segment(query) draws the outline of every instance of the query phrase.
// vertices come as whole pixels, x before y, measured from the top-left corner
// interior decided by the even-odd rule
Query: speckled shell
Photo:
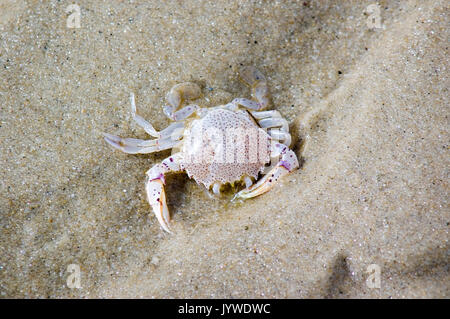
[[[270,137],[264,130],[260,128],[246,111],[239,111],[235,112],[224,109],[212,109],[207,112],[203,118],[194,120],[186,131],[183,140],[183,161],[181,165],[189,177],[208,188],[216,182],[221,184],[230,183],[240,180],[245,176],[257,177],[266,164],[270,162]]]

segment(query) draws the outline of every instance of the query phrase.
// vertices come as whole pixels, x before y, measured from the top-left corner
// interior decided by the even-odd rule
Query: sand
[[[73,1],[2,1],[0,10],[0,296],[18,298],[128,297],[165,298],[448,298],[450,286],[449,265],[449,79],[449,9],[447,1],[379,1],[381,25],[373,26],[368,6],[375,1],[214,1],[75,1],[81,8],[80,28],[68,28],[66,8]],[[303,165],[267,194],[243,203],[230,203],[230,196],[212,197],[184,175],[169,177],[167,190],[174,234],[163,234],[147,203],[144,191],[145,171],[169,155],[168,151],[147,155],[128,155],[114,150],[102,140],[102,131],[127,137],[148,138],[130,117],[129,92],[135,92],[139,113],[161,130],[170,123],[162,112],[166,93],[176,82],[193,81],[203,86],[202,106],[213,106],[236,97],[249,97],[249,91],[237,79],[239,64],[254,65],[267,75],[272,98],[272,106],[289,120],[294,141],[292,146]],[[80,266],[80,288],[70,288],[67,284],[70,263]],[[379,289],[367,283],[369,264],[380,268]]]

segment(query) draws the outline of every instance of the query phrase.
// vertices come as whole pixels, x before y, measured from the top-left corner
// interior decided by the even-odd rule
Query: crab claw
[[[152,208],[155,215],[164,231],[170,232],[169,224],[170,222],[170,215],[166,200],[166,196],[164,188],[165,182],[165,174],[180,171],[180,162],[182,157],[180,153],[176,153],[163,160],[161,163],[155,165],[147,171],[146,185],[145,185],[148,201]]]
[[[170,233],[171,232],[169,227],[170,217],[169,211],[167,206],[165,193],[164,188],[164,177],[162,176],[152,180],[149,179],[146,183],[146,190],[148,201],[152,208],[154,213],[160,224],[162,228],[166,231]]]
[[[234,196],[233,200],[241,198],[246,199],[258,196],[270,190],[277,182],[280,178],[286,175],[291,172],[295,169],[299,167],[298,159],[294,152],[284,145],[282,144],[276,143],[273,148],[273,150],[276,154],[281,156],[281,160],[277,163],[275,167],[268,172],[265,176],[254,185],[243,190],[239,192]]]

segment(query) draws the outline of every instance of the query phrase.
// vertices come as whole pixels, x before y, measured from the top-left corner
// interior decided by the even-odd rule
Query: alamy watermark
[[[377,288],[378,289],[382,288],[381,287],[381,269],[379,265],[375,264],[372,264],[367,267],[366,273],[370,274],[369,275],[366,280],[366,284],[368,288],[373,289]]]
[[[271,155],[275,155],[273,151],[275,148],[273,144],[278,142],[270,139],[268,134],[264,130],[257,127],[253,128],[230,128],[223,130],[214,127],[202,128],[193,127],[188,138],[184,141],[186,153],[184,157],[185,162],[192,164],[212,163],[229,164],[254,164],[262,162]]]
[[[69,275],[66,281],[67,287],[71,289],[75,288],[80,289],[81,287],[81,273],[80,266],[76,264],[69,264],[67,268],[67,273],[68,271]]]
[[[379,29],[383,28],[382,23],[380,5],[376,3],[372,4],[371,4],[366,8],[365,12],[369,15],[366,21],[366,24],[368,28],[372,30],[375,29]]]
[[[79,5],[75,4],[70,4],[72,5],[68,5],[65,11],[65,12],[70,15],[67,17],[66,24],[67,28],[80,28],[81,26],[81,11]]]

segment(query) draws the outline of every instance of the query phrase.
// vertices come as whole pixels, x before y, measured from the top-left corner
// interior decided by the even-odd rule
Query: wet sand
[[[19,298],[126,297],[185,298],[449,298],[449,263],[449,85],[449,9],[447,1],[380,1],[381,28],[370,25],[369,1],[268,2],[262,4],[244,1],[210,3],[198,1],[77,1],[81,9],[80,28],[68,28],[66,8],[73,1],[28,1],[21,4],[6,0],[0,2],[0,296]],[[230,203],[230,196],[212,197],[184,175],[169,176],[166,187],[174,234],[163,233],[146,200],[144,182],[146,170],[169,155],[169,151],[147,155],[128,155],[114,150],[103,141],[102,132],[137,138],[149,138],[130,118],[129,92],[135,92],[139,113],[161,130],[170,123],[161,110],[167,91],[177,82],[192,81],[201,85],[204,95],[199,104],[210,107],[237,97],[249,97],[249,92],[236,77],[240,64],[256,66],[267,75],[273,108],[290,121],[294,149],[303,165],[267,194],[243,203]],[[81,267],[81,289],[67,287],[69,264]],[[380,288],[369,288],[367,268],[374,264],[380,266]]]

